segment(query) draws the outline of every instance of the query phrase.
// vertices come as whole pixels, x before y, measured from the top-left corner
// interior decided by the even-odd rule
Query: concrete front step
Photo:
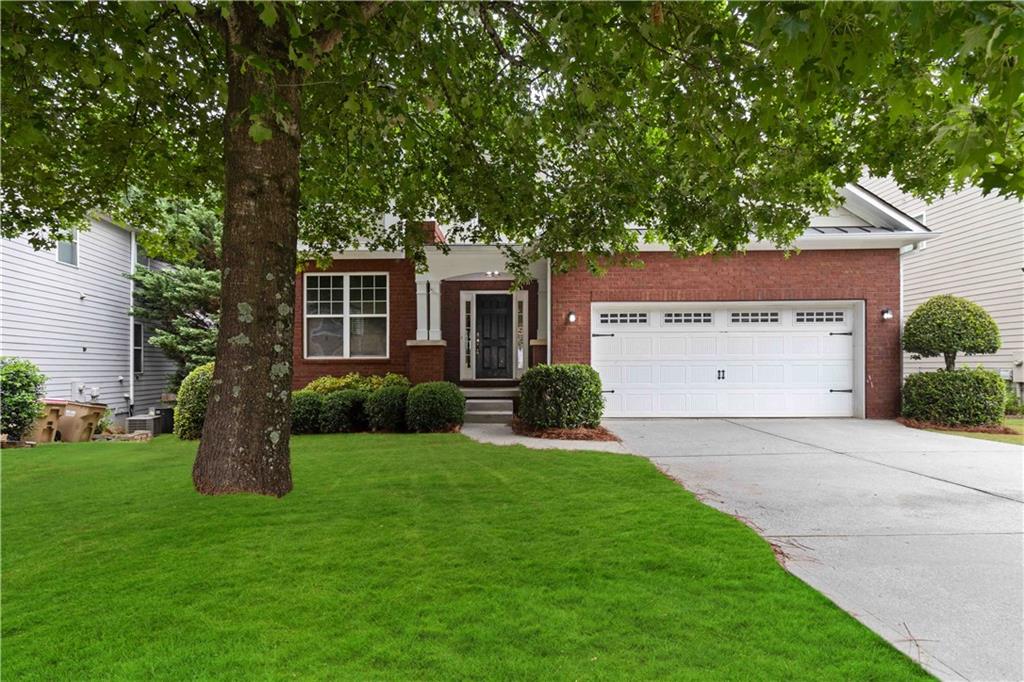
[[[513,415],[511,412],[499,411],[480,411],[476,412],[466,412],[464,420],[467,423],[499,423],[506,424],[511,422]]]
[[[513,410],[513,401],[510,399],[480,399],[468,399],[466,403],[466,412],[506,412],[511,414]]]
[[[467,399],[513,399],[519,396],[519,387],[459,387]]]

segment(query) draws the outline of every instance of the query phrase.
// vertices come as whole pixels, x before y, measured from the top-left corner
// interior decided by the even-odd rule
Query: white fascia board
[[[845,200],[845,208],[876,226],[907,230],[916,233],[929,233],[928,228],[920,222],[856,184],[850,184],[838,190]]]

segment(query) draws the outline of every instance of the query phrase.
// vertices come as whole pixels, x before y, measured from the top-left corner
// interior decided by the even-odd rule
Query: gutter
[[[129,295],[130,300],[128,334],[129,383],[128,404],[128,417],[132,416],[134,409],[134,386],[135,382],[134,351],[134,328],[135,320],[133,312],[134,300],[134,279],[129,279]],[[137,251],[136,240],[136,231],[130,230],[130,241],[129,272],[134,275],[136,267],[136,255]]]

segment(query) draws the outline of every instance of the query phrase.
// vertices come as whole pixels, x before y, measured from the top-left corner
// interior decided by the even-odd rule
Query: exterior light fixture
[[[888,308],[881,310],[881,316],[883,320],[889,320],[893,319],[894,315],[892,310]]]
[[[486,276],[491,278],[499,276],[501,274],[500,271],[486,271]]]
[[[577,318],[576,314],[574,311],[570,311],[567,316],[567,318],[568,322],[572,324],[576,322]]]

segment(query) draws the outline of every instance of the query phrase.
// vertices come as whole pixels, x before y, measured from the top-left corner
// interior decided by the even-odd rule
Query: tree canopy
[[[800,232],[807,212],[836,202],[835,188],[858,178],[865,167],[876,175],[892,174],[907,191],[930,196],[964,180],[1019,196],[1024,192],[1023,17],[1013,3],[647,3],[353,4],[260,2],[260,20],[289,27],[281,57],[247,53],[246,69],[271,72],[294,66],[302,71],[302,226],[306,243],[324,252],[363,239],[389,247],[405,245],[406,232],[382,227],[378,216],[387,211],[413,221],[427,215],[465,224],[466,237],[527,242],[539,254],[576,250],[602,253],[631,247],[638,233],[623,228],[633,223],[685,251],[729,250],[745,243],[751,234],[783,243]],[[176,3],[3,3],[4,234],[26,233],[43,243],[96,207],[114,212],[118,192],[130,185],[145,191],[121,217],[136,223],[153,222],[152,197],[196,195],[223,175],[222,140],[226,78],[221,32],[228,5]],[[273,97],[259,96],[228,126],[246,126],[255,139],[273,135],[283,105]]]
[[[280,495],[291,489],[288,444],[296,241],[322,254],[359,243],[423,256],[422,231],[409,228],[428,215],[448,224],[451,238],[524,245],[505,248],[511,271],[522,274],[531,258],[582,252],[595,268],[600,256],[631,252],[641,237],[668,243],[682,254],[736,250],[754,238],[785,245],[802,232],[809,215],[838,203],[837,189],[868,172],[893,176],[904,190],[927,197],[964,182],[1024,197],[1024,13],[1015,3],[540,3],[258,2],[1,3],[0,26],[4,237],[24,233],[37,247],[51,243],[97,208],[144,229],[158,224],[159,197],[200,198],[212,184],[223,186],[222,309],[213,392],[193,476],[198,490],[211,493],[251,491]]]

